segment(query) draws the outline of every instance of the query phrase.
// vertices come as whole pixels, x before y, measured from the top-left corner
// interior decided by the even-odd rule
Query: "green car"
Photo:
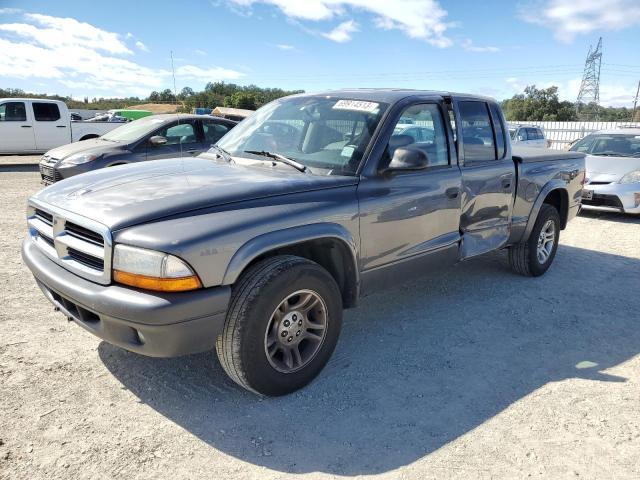
[[[148,111],[144,110],[138,110],[124,109],[122,110],[110,110],[109,112],[110,114],[126,118],[130,121],[136,120],[148,116],[153,115],[153,112]]]

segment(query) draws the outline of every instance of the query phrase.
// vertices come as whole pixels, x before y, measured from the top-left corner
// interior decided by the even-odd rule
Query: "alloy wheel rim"
[[[537,243],[537,258],[540,264],[546,263],[551,255],[554,247],[556,236],[556,230],[554,220],[548,220],[544,225],[539,235]]]
[[[270,364],[273,368],[282,373],[292,373],[299,370],[309,364],[318,353],[324,341],[326,335],[328,314],[325,302],[317,292],[310,290],[298,290],[281,301],[272,314],[266,329],[264,343],[265,353]]]

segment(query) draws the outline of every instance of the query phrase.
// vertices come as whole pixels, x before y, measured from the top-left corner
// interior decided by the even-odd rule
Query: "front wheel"
[[[292,392],[304,386],[316,377],[329,359],[335,347],[341,327],[342,317],[341,293],[334,279],[324,268],[313,262],[296,256],[277,256],[258,262],[243,275],[235,287],[223,331],[217,338],[216,349],[219,360],[225,371],[240,386],[260,394],[277,396]]]
[[[514,245],[509,248],[509,260],[511,267],[515,272],[527,276],[539,276],[545,273],[553,262],[556,253],[559,240],[560,226],[560,217],[556,208],[548,204],[543,204],[541,208],[531,233],[527,241],[518,245]]]

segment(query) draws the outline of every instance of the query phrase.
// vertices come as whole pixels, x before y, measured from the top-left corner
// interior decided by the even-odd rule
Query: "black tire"
[[[322,266],[303,258],[285,255],[266,259],[257,263],[241,276],[234,288],[223,331],[217,338],[216,349],[219,361],[229,377],[244,388],[262,395],[276,396],[290,393],[301,388],[313,380],[324,367],[334,350],[341,329],[342,317],[342,304],[341,293],[333,277]],[[304,289],[311,290],[319,295],[326,306],[326,330],[318,350],[307,363],[298,370],[284,373],[273,367],[265,350],[265,337],[272,313],[288,295]]]
[[[525,276],[541,276],[547,271],[553,262],[557,250],[560,231],[560,217],[558,211],[554,206],[547,204],[543,204],[541,208],[531,233],[527,241],[523,243],[511,246],[509,249],[509,262],[512,268],[515,272]],[[555,229],[555,238],[551,252],[546,260],[542,262],[538,259],[537,250],[538,240],[542,230],[548,221],[553,221]]]

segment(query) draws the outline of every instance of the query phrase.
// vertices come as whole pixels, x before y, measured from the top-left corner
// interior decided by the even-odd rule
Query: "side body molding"
[[[356,288],[360,285],[358,253],[356,242],[351,234],[346,228],[334,223],[317,223],[315,224],[303,225],[267,233],[256,237],[243,244],[233,256],[230,261],[223,278],[222,285],[230,285],[236,282],[242,272],[255,258],[272,250],[282,248],[309,241],[323,239],[337,239],[346,245],[351,256],[352,266],[356,276]]]
[[[567,191],[567,183],[563,180],[555,179],[548,182],[541,190],[532,207],[524,232],[520,241],[523,242],[527,241],[533,228],[543,203],[548,194],[554,190],[560,190]]]

